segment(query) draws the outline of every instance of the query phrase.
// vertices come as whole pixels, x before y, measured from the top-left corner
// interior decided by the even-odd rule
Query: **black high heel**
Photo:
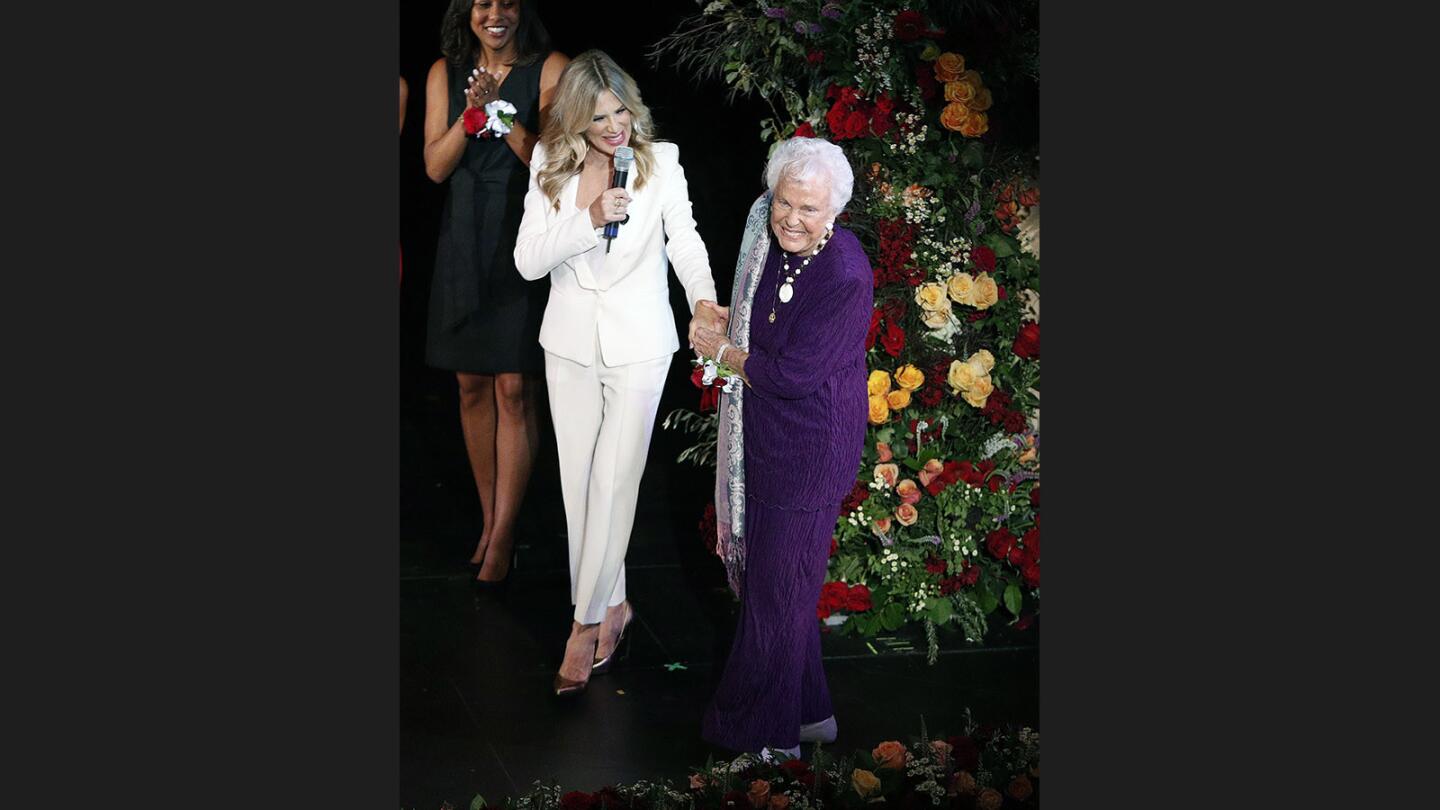
[[[518,566],[518,546],[512,547],[510,566],[506,571],[506,576],[498,580],[483,580],[476,578],[472,578],[472,583],[479,591],[494,592],[508,588],[511,581],[511,574]]]
[[[628,657],[629,643],[628,627],[635,621],[635,610],[627,603],[627,619],[616,641],[615,646],[610,655],[603,658],[596,658],[592,665],[592,674],[603,674],[609,671],[614,662]]]

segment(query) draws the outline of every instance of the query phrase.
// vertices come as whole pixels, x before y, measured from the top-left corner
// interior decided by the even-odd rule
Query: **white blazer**
[[[601,230],[592,226],[588,209],[576,209],[579,173],[561,188],[559,212],[539,188],[536,175],[545,162],[544,148],[537,144],[532,155],[529,187],[514,252],[516,266],[523,278],[533,281],[551,275],[551,289],[538,340],[546,351],[587,366],[592,361],[597,329],[603,362],[609,367],[659,358],[677,351],[680,345],[669,299],[667,256],[685,290],[692,315],[698,300],[716,300],[716,291],[705,246],[696,230],[687,184],[675,144],[653,143],[654,170],[643,189],[635,191],[635,171],[630,172],[626,187],[631,197],[628,222],[621,226],[599,273],[594,273],[584,254],[601,241]]]

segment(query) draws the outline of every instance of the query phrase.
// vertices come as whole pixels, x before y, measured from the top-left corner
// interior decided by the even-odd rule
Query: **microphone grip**
[[[607,240],[613,240],[618,234],[618,228],[625,220],[620,221],[608,222],[604,225],[603,237]],[[623,169],[618,169],[614,171],[611,188],[623,188],[627,181],[628,171]]]

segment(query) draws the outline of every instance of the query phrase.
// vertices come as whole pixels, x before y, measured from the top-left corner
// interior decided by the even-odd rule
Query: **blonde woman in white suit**
[[[592,673],[605,671],[634,614],[626,597],[624,561],[659,400],[672,356],[680,347],[669,302],[667,258],[684,288],[692,315],[690,334],[701,324],[723,329],[727,310],[719,306],[706,248],[697,231],[676,145],[653,141],[653,122],[632,78],[604,53],[592,50],[571,60],[559,79],[549,121],[532,156],[530,182],[514,253],[517,270],[528,281],[550,276],[551,288],[539,336],[555,428],[568,533],[574,616],[564,658],[553,683],[557,696],[583,692]],[[611,189],[615,149],[623,145],[634,150],[634,162],[624,187]],[[600,235],[609,222],[622,222],[611,245]]]

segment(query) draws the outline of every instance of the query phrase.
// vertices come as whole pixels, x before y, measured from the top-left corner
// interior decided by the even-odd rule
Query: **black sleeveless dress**
[[[515,266],[513,254],[530,172],[502,138],[470,138],[459,163],[447,181],[448,193],[442,214],[427,320],[426,364],[439,369],[486,374],[505,372],[544,373],[543,353],[537,339],[549,293],[549,277],[533,282],[522,279]],[[498,94],[517,108],[516,120],[533,133],[539,132],[539,85],[544,56],[529,64],[513,66],[498,89]],[[465,109],[464,91],[471,68],[449,68],[449,120],[453,122]]]

